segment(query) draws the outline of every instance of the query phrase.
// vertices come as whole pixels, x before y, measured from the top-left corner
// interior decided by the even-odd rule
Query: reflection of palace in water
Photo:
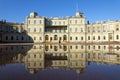
[[[120,47],[119,45],[84,45],[68,45],[62,44],[64,45],[54,44],[55,45],[47,44],[42,44],[38,45],[34,45],[30,50],[30,46],[4,46],[0,47],[0,65],[2,66],[6,64],[13,63],[24,63],[26,68],[29,72],[33,74],[39,71],[40,70],[49,69],[47,68],[56,69],[63,69],[65,68],[69,70],[70,69],[76,70],[77,73],[80,73],[84,71],[90,62],[95,62],[103,64],[107,63],[110,64],[120,64],[120,55],[119,51],[120,51],[119,47]]]

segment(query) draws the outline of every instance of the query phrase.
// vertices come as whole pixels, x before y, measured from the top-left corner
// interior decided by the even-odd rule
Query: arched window
[[[54,40],[57,40],[58,39],[57,35],[54,35]]]
[[[67,36],[65,34],[63,37],[63,40],[67,40]]]
[[[48,40],[49,38],[47,34],[45,37],[45,40]]]

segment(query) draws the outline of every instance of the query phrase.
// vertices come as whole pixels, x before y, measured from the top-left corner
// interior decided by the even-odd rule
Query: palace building
[[[119,31],[120,25],[120,21],[115,21],[99,22],[92,24],[94,23],[86,23],[86,18],[83,13],[79,12],[76,12],[75,16],[69,17],[71,16],[61,17],[55,17],[49,18],[42,16],[38,16],[38,13],[34,12],[31,12],[29,16],[26,17],[26,22],[25,24],[15,23],[10,23],[2,21],[0,23],[0,42],[3,43],[12,42],[12,43],[16,42],[27,43],[101,43],[116,42],[120,42],[120,29]]]

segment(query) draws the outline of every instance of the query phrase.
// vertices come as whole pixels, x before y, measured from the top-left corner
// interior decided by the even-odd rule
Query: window
[[[49,40],[49,36],[47,34],[45,37],[45,40]]]
[[[100,49],[100,46],[98,46],[98,49]]]
[[[67,46],[65,46],[63,47],[64,51],[67,51]]]
[[[40,23],[41,25],[41,20],[39,21]]]
[[[109,28],[110,30],[114,30],[114,26],[112,25],[110,25]]]
[[[54,35],[54,40],[57,40],[58,39],[57,35]]]
[[[81,37],[81,40],[83,40],[83,37]]]
[[[67,40],[67,36],[65,34],[63,37],[63,40]]]
[[[50,47],[52,50],[52,45]]]
[[[116,31],[119,31],[119,28],[116,28]]]
[[[49,49],[49,47],[47,46],[45,46],[45,50],[48,51]]]
[[[100,27],[98,27],[98,32],[100,32]]]
[[[41,36],[39,39],[42,40]]]
[[[83,32],[83,28],[81,28],[81,32]]]
[[[35,53],[34,58],[36,58],[36,54]]]
[[[81,49],[83,49],[83,45],[81,45]]]
[[[105,40],[106,38],[104,35],[103,39]]]
[[[88,49],[90,49],[90,45],[89,44]]]
[[[11,40],[15,39],[13,38],[15,37],[11,36]]]
[[[78,37],[76,37],[76,40],[78,40]]]
[[[36,24],[36,20],[34,20],[34,24]]]
[[[72,46],[70,46],[70,49],[72,49]]]
[[[103,28],[103,32],[107,31],[106,30],[104,25]]]
[[[119,39],[119,35],[116,35],[116,39],[118,40]]]
[[[77,59],[78,57],[77,53],[76,55],[75,55]]]
[[[98,40],[100,40],[100,36],[98,36]]]
[[[71,19],[70,21],[70,25],[72,23]]]
[[[106,49],[106,46],[104,46],[104,49]]]
[[[72,37],[70,37],[70,40],[72,40]]]
[[[8,40],[8,36],[6,36],[6,40]]]
[[[34,28],[34,32],[36,32],[36,28]]]
[[[34,66],[36,66],[36,62],[34,62]]]
[[[62,22],[59,22],[59,26],[61,23]]]
[[[30,32],[30,28],[28,28],[28,32]]]
[[[75,28],[75,32],[77,32],[77,28]]]
[[[54,51],[57,51],[58,49],[58,47],[56,46],[54,46]]]
[[[95,36],[93,36],[93,40],[95,40]]]
[[[42,31],[40,27],[40,31],[38,32],[41,32]]]
[[[83,21],[81,19],[81,25]]]
[[[65,24],[65,21],[62,23]]]
[[[78,46],[76,46],[76,49],[78,49]]]
[[[75,20],[75,24],[77,24],[77,20]]]

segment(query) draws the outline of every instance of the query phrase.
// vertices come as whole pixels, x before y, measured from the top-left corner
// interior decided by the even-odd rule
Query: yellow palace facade
[[[57,17],[53,17],[49,18],[42,16],[37,16],[39,15],[35,12],[31,12],[29,16],[26,17],[26,21],[24,24],[16,23],[9,23],[4,21],[0,21],[0,42],[3,43],[40,43],[104,43],[113,42],[117,43],[120,42],[120,21],[113,21],[101,22],[97,22],[93,24],[94,23],[86,23],[86,18],[83,13],[79,12],[76,12],[75,16]]]

